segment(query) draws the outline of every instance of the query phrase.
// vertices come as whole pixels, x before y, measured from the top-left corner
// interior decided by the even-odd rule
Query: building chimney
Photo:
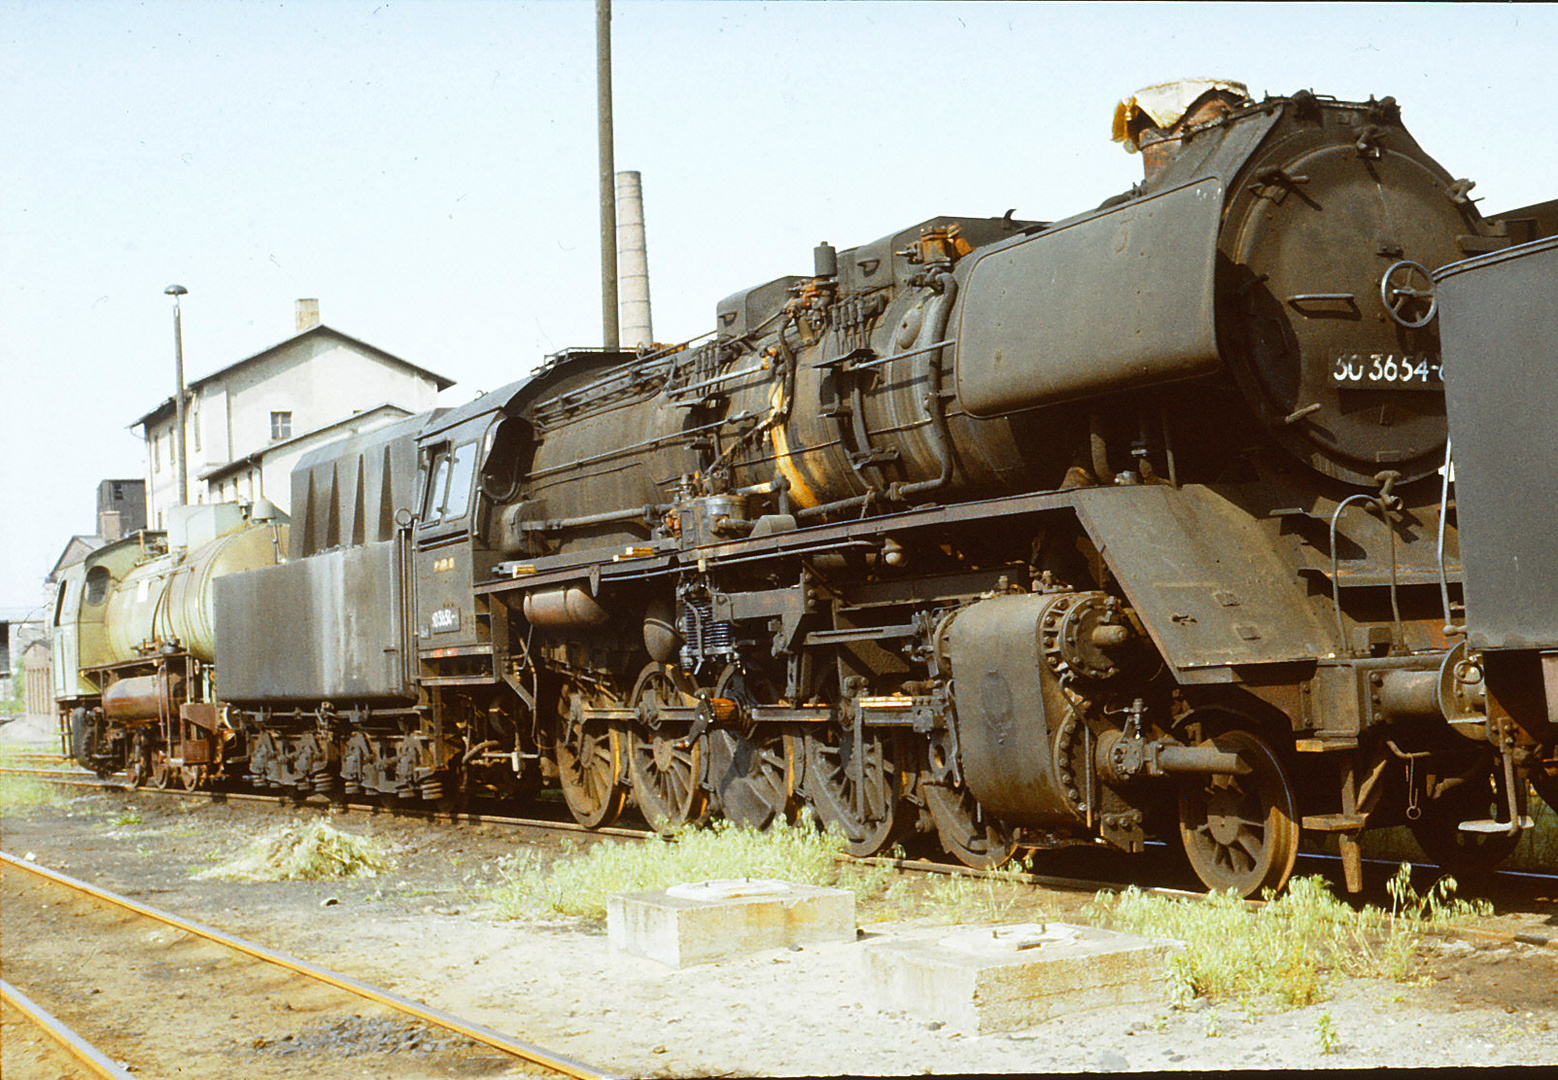
[[[653,340],[644,220],[640,173],[636,171],[621,171],[616,173],[617,232],[620,327],[620,344],[625,350],[652,345]]]
[[[299,333],[321,324],[319,300],[314,298],[296,299],[295,306],[296,329]]]

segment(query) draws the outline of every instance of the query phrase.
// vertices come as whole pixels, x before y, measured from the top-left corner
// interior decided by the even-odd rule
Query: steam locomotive
[[[1303,837],[1334,836],[1351,889],[1362,887],[1361,832],[1408,823],[1432,858],[1462,870],[1495,865],[1528,824],[1528,784],[1558,772],[1549,659],[1522,655],[1519,707],[1485,691],[1496,671],[1466,639],[1457,515],[1448,487],[1445,390],[1431,269],[1507,249],[1553,224],[1545,218],[1483,219],[1467,191],[1407,134],[1395,101],[1345,102],[1304,92],[1231,107],[1174,131],[1147,181],[1090,212],[1059,221],[937,217],[858,248],[817,247],[813,270],[731,293],[705,339],[651,351],[568,350],[502,390],[317,450],[295,469],[286,558],[274,523],[240,522],[217,543],[253,535],[250,565],[209,581],[210,650],[159,610],[114,648],[62,657],[61,716],[78,759],[166,784],[243,778],[293,792],[446,801],[555,786],[579,823],[602,827],[631,807],[662,831],[718,814],[758,828],[807,804],[864,856],[923,831],[968,865],[993,868],[1019,848],[1101,844],[1135,852],[1151,838],[1176,838],[1206,885],[1248,896],[1286,883]],[[60,622],[84,644],[120,595],[206,556],[192,538],[140,569],[122,544],[94,555],[74,579]]]

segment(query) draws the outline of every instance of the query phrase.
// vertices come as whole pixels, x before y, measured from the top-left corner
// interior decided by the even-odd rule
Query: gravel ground
[[[611,952],[603,926],[501,921],[482,899],[494,862],[524,842],[500,826],[444,826],[374,815],[342,815],[338,828],[381,837],[394,848],[395,869],[374,880],[242,884],[193,880],[192,873],[240,849],[255,833],[276,823],[275,811],[241,804],[182,803],[125,793],[91,793],[62,809],[11,811],[0,822],[5,850],[320,963],[587,1062],[635,1076],[784,1075],[870,1075],[1411,1067],[1546,1067],[1558,1066],[1558,950],[1449,941],[1437,946],[1412,984],[1347,979],[1320,1004],[1287,1012],[1258,1012],[1230,1003],[1174,1009],[1167,1002],[1097,1008],[1008,1034],[977,1036],[932,1019],[877,1009],[863,976],[862,952],[872,941],[941,932],[929,919],[862,922],[860,941],[772,951],[682,970]],[[300,1028],[286,1043],[251,1050],[292,1055],[316,1078],[419,1075],[416,1058],[442,1034],[366,1020],[352,1030]],[[1084,896],[1039,890],[1009,921],[1080,921]],[[1549,895],[1534,914],[1502,921],[1501,928],[1558,934],[1558,903]],[[47,724],[0,729],[5,744],[47,741]],[[386,1072],[364,1071],[353,1050],[403,1061]]]

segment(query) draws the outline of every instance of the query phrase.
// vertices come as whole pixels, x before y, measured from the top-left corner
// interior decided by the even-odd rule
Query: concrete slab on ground
[[[870,943],[864,951],[864,974],[868,998],[884,1011],[902,1010],[973,1035],[1018,1030],[1055,1017],[1099,1007],[1162,1002],[1170,975],[1170,957],[1184,948],[1182,943],[1062,923],[1034,923],[964,929],[935,935]]]
[[[608,932],[612,951],[649,958],[676,968],[734,958],[757,951],[829,941],[853,941],[856,937],[854,894],[845,890],[763,879],[738,879],[687,883],[662,891],[616,895],[608,899]]]

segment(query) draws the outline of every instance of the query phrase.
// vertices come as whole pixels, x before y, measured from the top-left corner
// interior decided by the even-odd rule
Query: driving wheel
[[[858,857],[874,856],[900,838],[912,819],[900,794],[904,773],[897,740],[889,733],[865,732],[844,731],[833,723],[810,725],[804,737],[806,792],[822,824],[839,829],[848,840],[847,852]]]
[[[998,868],[1010,860],[1017,846],[1018,830],[982,812],[976,800],[966,788],[927,783],[922,783],[919,790],[934,823],[938,837],[945,850],[966,865],[978,869],[989,870]]]
[[[626,805],[627,791],[618,781],[619,765],[618,739],[607,721],[587,721],[576,715],[560,718],[560,729],[554,750],[559,776],[559,784],[570,813],[580,825],[592,829],[609,825],[618,818]]]
[[[664,834],[704,818],[708,806],[707,794],[703,787],[704,739],[688,740],[692,722],[666,719],[661,716],[662,707],[693,707],[696,703],[689,680],[672,666],[652,661],[641,673],[632,694],[632,705],[638,720],[625,734],[628,741],[628,771],[634,800],[649,825]]]

